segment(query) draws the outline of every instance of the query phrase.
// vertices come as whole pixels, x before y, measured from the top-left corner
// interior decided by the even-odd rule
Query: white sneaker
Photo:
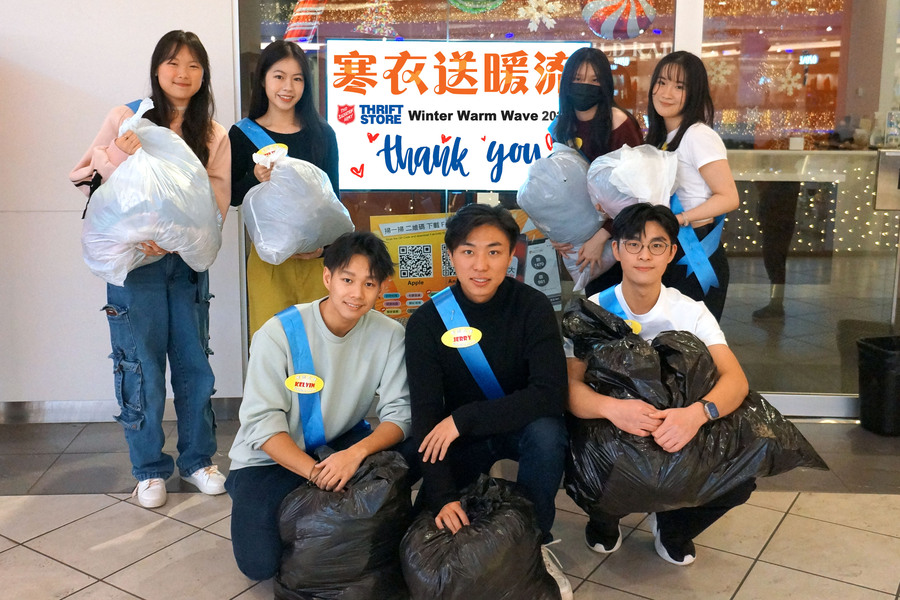
[[[197,487],[203,493],[209,495],[218,495],[225,492],[225,476],[220,473],[216,465],[211,465],[197,470],[188,477],[182,477],[183,480]]]
[[[663,543],[659,529],[655,512],[650,515],[650,521],[653,537],[654,535],[654,547],[658,555],[665,561],[678,566],[686,566],[693,563],[696,557],[696,550],[692,540],[689,540],[683,543],[676,549],[675,547],[669,548]]]
[[[561,541],[557,539],[547,544],[542,545],[541,549],[543,561],[547,572],[554,578],[559,588],[561,600],[573,600],[573,591],[570,582],[567,577],[563,572],[562,567],[559,561],[548,547]]]
[[[165,504],[167,499],[167,494],[165,486],[165,481],[161,478],[151,478],[145,480],[139,481],[132,494],[132,497],[137,497],[141,506],[148,508],[154,508],[159,507]]]

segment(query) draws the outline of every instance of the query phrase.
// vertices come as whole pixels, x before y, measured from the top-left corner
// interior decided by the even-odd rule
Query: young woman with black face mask
[[[630,113],[616,105],[611,67],[605,54],[597,48],[582,48],[575,51],[567,60],[560,79],[559,115],[549,129],[553,140],[579,150],[590,163],[598,157],[627,145],[633,147],[643,144],[643,136],[638,122]],[[577,264],[582,270],[590,269],[592,279],[598,275],[603,248],[610,236],[606,229],[600,229],[594,236],[584,243],[578,251]],[[573,252],[572,244],[551,243],[564,257]],[[586,289],[591,293],[601,290],[592,290],[591,281]]]

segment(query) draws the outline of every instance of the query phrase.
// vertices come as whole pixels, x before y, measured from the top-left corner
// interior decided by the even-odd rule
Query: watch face
[[[704,410],[706,411],[707,415],[711,420],[715,420],[719,418],[719,413],[717,408],[715,404],[711,402],[704,403]]]

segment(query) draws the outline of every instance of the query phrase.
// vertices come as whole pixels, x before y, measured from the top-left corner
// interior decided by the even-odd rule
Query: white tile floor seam
[[[827,424],[797,422],[798,427],[834,469],[830,472],[799,469],[786,475],[758,480],[759,491],[697,538],[697,562],[683,569],[664,562],[656,555],[645,514],[632,514],[623,519],[623,548],[608,557],[592,552],[584,542],[585,513],[561,490],[558,496],[554,535],[562,541],[554,548],[579,600],[692,599],[762,600],[801,599],[897,600],[900,587],[900,492],[900,439],[876,436],[851,423]],[[257,583],[243,578],[235,565],[230,543],[231,507],[229,496],[207,497],[183,486],[175,476],[167,484],[168,504],[155,510],[142,509],[131,495],[132,481],[116,424],[92,424],[79,431],[69,425],[5,427],[0,440],[0,522],[0,599],[135,600],[181,597],[239,600],[272,599],[273,581]],[[844,535],[850,541],[845,549],[828,541]],[[162,579],[159,591],[151,582]]]
[[[592,552],[583,541],[583,527],[587,520],[561,492],[555,532],[562,540],[559,554],[578,600],[644,598],[651,600],[689,598],[751,600],[758,598],[831,598],[871,600],[896,600],[900,583],[900,541],[894,530],[893,513],[900,508],[900,496],[777,492],[756,492],[747,504],[733,511],[698,538],[698,561],[685,569],[666,564],[656,556],[644,515],[631,515],[624,520],[622,549],[606,557]],[[234,564],[227,532],[230,524],[230,502],[197,494],[171,494],[171,505],[152,511],[135,506],[126,495],[96,494],[92,496],[0,496],[0,573],[14,569],[18,576],[5,579],[0,598],[69,598],[76,600],[171,598],[176,590],[195,598],[229,598],[251,600],[272,597],[271,582],[256,583],[241,576]],[[143,527],[151,540],[152,550],[135,554],[123,561],[116,555],[114,569],[85,559],[84,553],[64,546],[85,545],[85,536],[91,533],[90,545],[100,545],[147,537],[134,536],[129,527]],[[823,530],[842,532],[854,540],[839,553],[843,562],[865,564],[873,551],[886,564],[879,569],[844,569],[832,564],[836,554],[811,544]],[[37,511],[65,501],[72,505],[69,514],[58,516],[66,522],[49,530],[29,523],[29,505]],[[866,520],[872,506],[882,503],[886,515]],[[209,579],[186,583],[194,569]],[[162,585],[153,585],[161,573],[167,574]],[[96,528],[105,529],[105,535],[96,535]],[[865,527],[844,523],[864,523]]]

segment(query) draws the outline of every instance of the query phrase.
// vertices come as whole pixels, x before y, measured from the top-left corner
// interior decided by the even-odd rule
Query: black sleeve
[[[434,321],[439,318],[431,302],[414,311],[408,322],[406,333],[406,361],[411,403],[412,429],[411,436],[419,445],[434,426],[449,415],[444,402],[443,369],[435,339]],[[449,502],[459,499],[448,460],[422,464],[423,488],[427,508],[436,512]]]
[[[326,150],[324,160],[323,169],[328,176],[337,197],[340,199],[339,172],[339,157],[335,131],[324,121],[322,123],[322,131],[325,142],[325,146]]]
[[[257,148],[235,124],[229,131],[229,137],[231,144],[231,175],[232,179],[231,190],[231,206],[240,206],[245,196],[250,189],[260,182],[253,173],[254,165],[251,155],[256,152]]]
[[[510,335],[519,335],[526,341],[523,356],[514,359],[524,361],[528,371],[527,382],[524,387],[495,400],[464,404],[453,411],[454,420],[461,435],[486,436],[515,431],[542,417],[563,415],[568,391],[568,382],[565,355],[554,312],[549,300],[538,292],[534,292],[527,308],[516,318],[522,325],[509,324]]]

